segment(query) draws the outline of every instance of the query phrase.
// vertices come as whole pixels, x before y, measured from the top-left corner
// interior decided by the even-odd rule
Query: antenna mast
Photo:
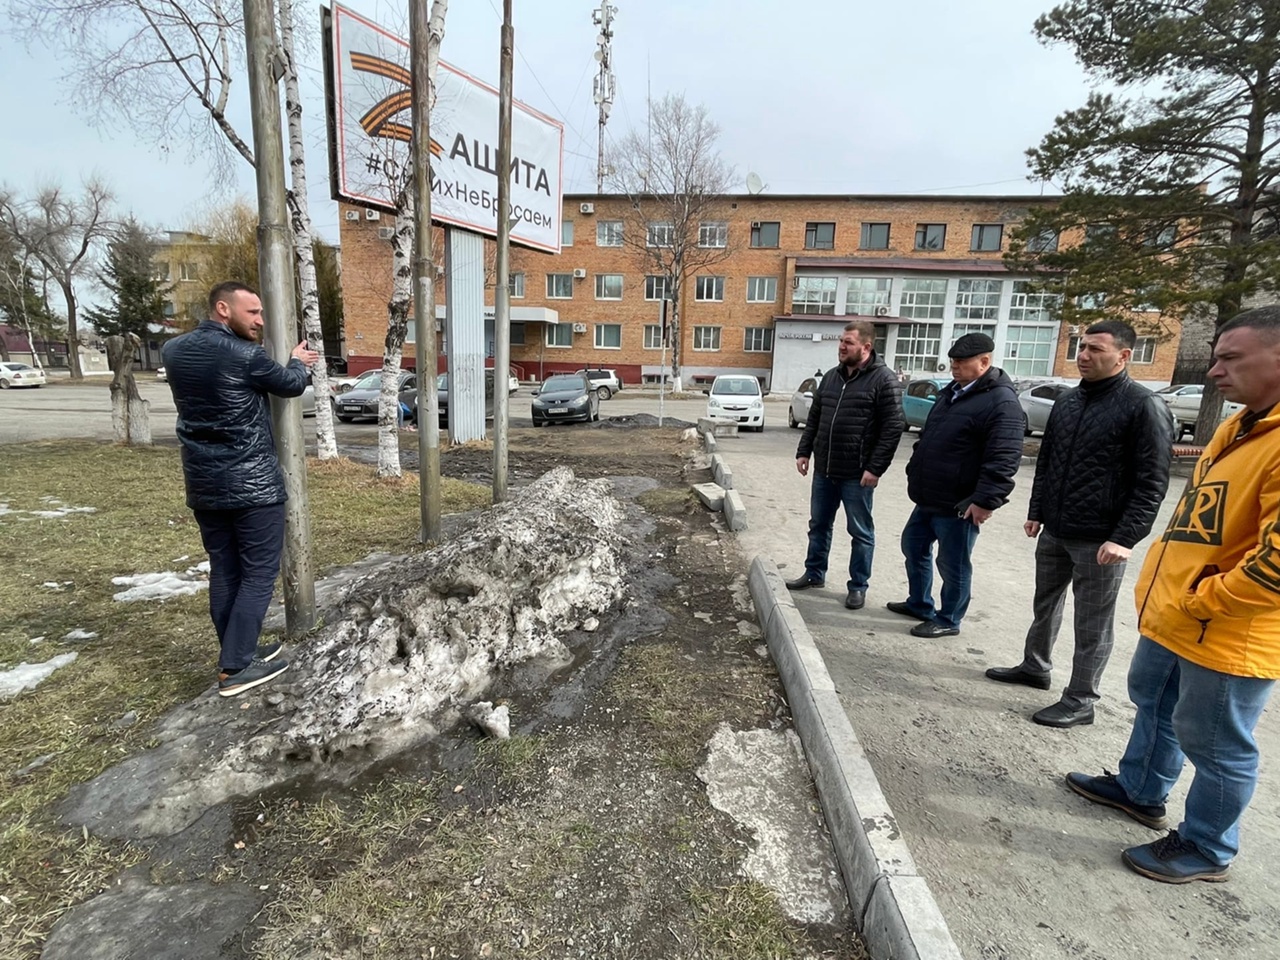
[[[612,106],[615,90],[615,81],[611,66],[612,60],[610,43],[613,37],[612,18],[618,13],[617,8],[606,0],[602,0],[600,7],[593,11],[593,23],[599,27],[600,31],[597,37],[597,49],[593,56],[600,65],[598,74],[594,82],[594,101],[599,108],[598,137],[597,194],[602,193],[605,173],[605,128]]]

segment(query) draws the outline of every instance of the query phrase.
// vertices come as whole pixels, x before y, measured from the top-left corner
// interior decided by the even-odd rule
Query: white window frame
[[[570,349],[573,345],[572,341],[573,335],[572,325],[568,323],[559,323],[555,324],[545,324],[544,342],[546,347],[557,349]],[[559,331],[566,331],[568,343],[559,343],[555,341],[559,338]],[[557,337],[553,338],[553,331],[557,333]]]
[[[565,219],[562,223],[562,232],[561,247],[570,247],[574,245],[574,225],[575,221]]]
[[[930,278],[909,278],[902,281],[900,302],[898,316],[904,319],[923,320],[928,321],[944,319],[948,284],[946,279]]]
[[[743,351],[749,353],[770,353],[773,349],[773,327],[745,327],[744,332],[744,342]]]
[[[1054,356],[1057,348],[1059,329],[1056,325],[1033,323],[1011,323],[1007,326],[1003,360],[999,365],[1011,376],[1049,376],[1052,372]],[[1024,339],[1025,335],[1034,333],[1034,336]],[[1030,355],[1025,351],[1030,348]]]
[[[1148,365],[1154,363],[1157,346],[1157,337],[1136,337],[1136,344],[1130,362],[1136,364]]]
[[[646,275],[645,280],[645,300],[654,302],[666,299],[670,299],[669,295],[670,285],[670,278],[664,275]],[[657,289],[660,283],[661,290]]]
[[[572,273],[548,273],[546,276],[546,299],[573,299],[573,290],[574,278]],[[554,293],[554,288],[560,285],[554,281],[567,279],[567,283],[568,295]]]
[[[180,281],[194,282],[199,280],[199,265],[195,262],[184,262],[180,264]]]
[[[965,278],[957,281],[954,305],[954,316],[956,320],[984,322],[996,322],[999,318],[1001,297],[1003,293],[1003,281],[996,279],[981,279]]]
[[[1014,280],[1010,305],[1009,318],[1011,323],[1046,323],[1055,321],[1062,304],[1062,295],[1053,293],[1035,291],[1033,282],[1024,280]]]
[[[941,354],[942,323],[937,322],[899,323],[896,336],[894,366],[909,372],[924,372],[932,374]]]
[[[617,301],[623,299],[623,274],[595,274],[595,299]],[[612,281],[616,281],[616,295],[611,295],[608,290]]]
[[[693,327],[693,350],[699,352],[719,352],[721,348],[721,326],[697,325]],[[708,341],[712,344],[707,346]]]
[[[598,220],[596,240],[598,247],[623,247],[623,238],[624,222],[619,220]]]
[[[595,349],[602,350],[620,350],[622,337],[622,325],[617,323],[596,323],[594,326],[594,343]],[[617,331],[617,345],[610,345],[602,342],[602,335],[611,329]]]
[[[835,310],[838,278],[819,276],[796,276],[792,297],[792,313],[814,315],[835,315]]]
[[[701,248],[722,249],[727,247],[728,223],[721,221],[700,223],[698,245]]]
[[[514,299],[521,299],[525,298],[525,276],[524,272],[513,272],[509,274],[509,296]]]
[[[659,350],[663,348],[662,335],[662,328],[660,324],[646,324],[644,327],[644,340],[643,345],[645,350]]]
[[[671,222],[648,222],[646,226],[646,246],[652,248],[672,248],[675,244],[675,225]]]
[[[695,278],[695,302],[724,302],[725,276],[709,275],[700,275]]]
[[[849,277],[846,281],[846,314],[854,314],[862,316],[875,316],[877,307],[891,308],[892,283],[890,278],[880,277]]]
[[[777,278],[770,276],[752,276],[747,278],[746,303],[777,303]]]

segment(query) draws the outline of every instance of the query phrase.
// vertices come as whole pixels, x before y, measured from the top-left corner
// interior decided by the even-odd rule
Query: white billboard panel
[[[348,9],[334,5],[332,12],[331,71],[333,181],[335,198],[392,211],[403,179],[411,134],[411,90],[408,42]],[[498,91],[442,61],[437,74],[437,101],[431,116],[432,220],[496,237],[497,228],[497,189]],[[561,251],[563,124],[515,101],[512,112],[511,213],[516,222],[511,234],[512,242],[551,252]]]

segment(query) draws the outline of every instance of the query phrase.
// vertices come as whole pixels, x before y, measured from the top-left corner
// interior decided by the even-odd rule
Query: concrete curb
[[[734,532],[745,530],[747,526],[746,508],[739,492],[731,488],[725,490],[723,502],[723,511],[728,529]],[[726,481],[729,476],[726,471]]]
[[[821,654],[786,589],[784,580],[771,558],[757,556],[750,566],[749,587],[769,650],[779,670],[797,730],[812,771],[849,898],[868,949],[875,960],[964,960],[924,879],[918,873],[897,823],[844,709]]]

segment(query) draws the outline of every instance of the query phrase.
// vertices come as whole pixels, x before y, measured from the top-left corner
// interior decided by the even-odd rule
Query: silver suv
[[[586,368],[575,371],[587,377],[596,391],[598,397],[603,400],[609,399],[623,388],[623,382],[614,369],[594,368]]]

